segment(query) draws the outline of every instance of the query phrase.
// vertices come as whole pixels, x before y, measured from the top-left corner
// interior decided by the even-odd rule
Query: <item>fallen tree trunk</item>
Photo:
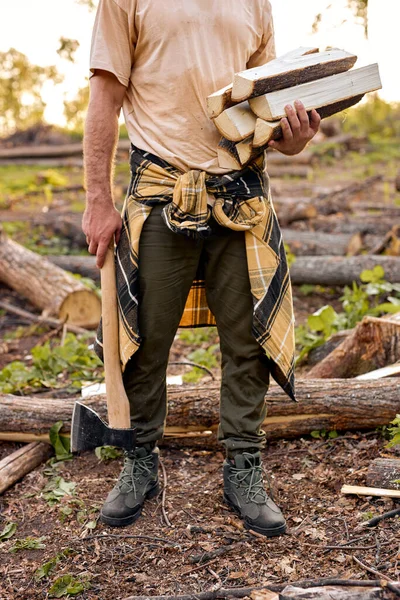
[[[334,256],[298,256],[290,268],[291,278],[293,285],[299,285],[306,283],[318,285],[337,286],[351,285],[353,281],[360,282],[359,276],[364,269],[371,269],[376,265],[381,265],[385,271],[385,279],[393,283],[400,283],[400,262],[397,257],[363,255],[350,257]],[[92,256],[47,256],[49,261],[69,271],[89,277],[95,281],[99,281],[99,272],[96,266],[96,259]]]
[[[272,385],[267,396],[268,415],[263,426],[269,439],[288,438],[306,435],[315,430],[356,430],[369,429],[388,424],[400,410],[400,381],[394,377],[374,382],[361,382],[350,380],[299,380],[297,384],[298,404],[291,401],[277,385]],[[169,397],[169,410],[167,420],[166,437],[179,437],[184,445],[195,445],[212,446],[216,444],[216,432],[219,421],[219,388],[215,386],[171,386],[168,391]],[[63,420],[65,432],[69,432],[74,401],[70,399],[57,399],[0,395],[0,439],[6,440],[29,441],[33,439],[47,439],[49,429],[55,421]],[[106,409],[105,396],[87,398],[84,403],[106,419]]]
[[[358,233],[352,234],[333,234],[311,231],[302,231],[283,228],[282,233],[284,241],[290,246],[290,250],[297,256],[344,256],[350,253],[355,255],[355,247],[359,251],[375,246],[376,248],[381,240],[378,236],[370,236],[368,240],[363,240]],[[287,206],[274,202],[279,219],[282,225],[281,213],[284,215],[284,220],[286,220],[286,215],[291,216],[291,211]],[[314,205],[308,205],[315,210]],[[288,222],[292,222],[297,219],[293,219]]]
[[[317,208],[307,200],[301,201],[296,201],[281,203],[279,201],[274,203],[279,220],[282,227],[286,227],[292,223],[298,221],[303,221],[311,219],[315,217],[317,213]],[[297,234],[297,231],[293,232]]]
[[[400,490],[400,459],[377,458],[370,463],[367,474],[366,482],[369,487],[387,488]]]
[[[376,182],[382,181],[383,177],[382,175],[374,175],[361,181],[353,183],[338,190],[318,195],[318,196],[312,199],[318,208],[319,215],[328,215],[343,211],[352,209],[351,201],[354,196],[365,190],[369,190]]]
[[[58,267],[55,266],[43,257],[27,249],[10,239],[0,229],[0,280],[29,300],[35,306],[44,311],[48,315],[55,315],[61,320],[86,328],[93,328],[98,325],[101,310],[100,301],[96,293]]]
[[[24,446],[11,454],[0,461],[0,494],[4,493],[7,489],[50,457],[52,453],[52,449],[49,444],[41,442],[34,442]]]
[[[381,256],[361,255],[359,256],[346,257],[332,256],[317,256],[313,257],[307,256],[298,257],[290,267],[290,271],[292,283],[298,285],[305,283],[318,285],[337,286],[351,285],[353,281],[360,282],[359,276],[364,269],[372,269],[377,265],[381,265],[385,272],[384,278],[391,283],[400,283],[400,262],[397,257]]]
[[[384,319],[367,316],[356,326],[350,335],[325,358],[311,369],[307,375],[310,379],[323,378],[348,378],[357,376],[394,363],[400,360],[400,319]]]
[[[20,146],[9,148],[0,148],[0,164],[4,160],[22,159],[25,158],[29,159],[38,158],[53,158],[75,156],[81,156],[83,151],[82,143],[74,143],[68,144],[54,145],[48,144]],[[120,139],[118,143],[118,150],[129,150],[131,143],[129,140],[124,140]]]
[[[320,214],[309,224],[312,229],[318,231],[323,231],[329,233],[355,233],[359,232],[363,235],[368,234],[384,236],[392,229],[394,224],[393,219],[383,215],[378,217],[372,217],[371,214],[365,215],[356,214],[331,215],[327,216]]]

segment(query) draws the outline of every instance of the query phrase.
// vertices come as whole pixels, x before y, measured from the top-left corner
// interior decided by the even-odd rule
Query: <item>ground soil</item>
[[[339,438],[329,439],[308,437],[269,443],[263,453],[263,463],[274,497],[286,516],[289,531],[281,537],[269,539],[245,530],[237,517],[222,502],[222,450],[208,451],[189,449],[169,442],[160,450],[167,477],[165,495],[148,502],[138,522],[122,530],[113,530],[97,522],[100,507],[109,489],[113,486],[121,467],[121,458],[106,463],[100,462],[93,453],[86,453],[52,467],[43,464],[0,497],[0,532],[7,523],[17,523],[15,536],[0,544],[0,600],[46,599],[53,582],[62,575],[71,574],[87,584],[87,589],[76,597],[93,600],[121,600],[131,595],[194,594],[219,587],[240,587],[326,577],[369,579],[375,577],[354,561],[355,556],[365,565],[394,580],[400,579],[400,517],[384,520],[375,528],[366,528],[368,520],[397,506],[395,500],[367,497],[343,496],[340,491],[343,483],[364,485],[368,465],[374,458],[397,455],[395,449],[388,450],[383,431],[339,432]],[[346,184],[351,178],[368,175],[363,164],[350,174],[344,164],[320,171],[320,176],[313,182],[282,179],[273,183],[275,195],[302,197]],[[15,340],[3,337],[25,323],[19,318],[0,312],[0,368],[13,360],[23,360],[44,333],[39,331]],[[294,287],[296,325],[303,323],[308,315],[328,302],[338,308],[341,290],[316,290],[311,296]],[[51,507],[44,497],[43,490],[49,479],[58,475],[76,484],[73,495],[63,497]],[[45,549],[10,552],[16,539],[44,537]],[[359,200],[378,201],[387,196],[387,186],[393,176],[391,170],[386,181],[361,195]],[[71,550],[47,577],[37,578],[34,571],[67,548]],[[185,359],[194,348],[177,338],[171,351],[171,360]],[[0,293],[2,299],[33,311],[22,298],[2,286]],[[0,459],[17,449],[21,444],[0,442]],[[307,366],[297,369],[298,377],[307,371]],[[171,374],[186,370],[171,366]],[[211,369],[217,381],[220,371]],[[171,523],[166,523],[163,509]],[[216,558],[212,552],[222,550]],[[216,334],[211,343],[219,342]]]

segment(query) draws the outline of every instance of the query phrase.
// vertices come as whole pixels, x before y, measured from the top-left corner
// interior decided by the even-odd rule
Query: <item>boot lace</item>
[[[231,467],[231,474],[229,477],[229,481],[238,487],[242,488],[246,487],[246,502],[254,502],[258,504],[262,504],[266,502],[269,496],[264,488],[263,479],[263,471],[262,466],[254,465],[247,468],[239,468]]]
[[[142,457],[138,457],[134,455],[126,456],[124,466],[116,486],[119,492],[128,493],[133,492],[136,499],[137,494],[137,486],[141,481],[142,476],[146,477],[151,475],[153,466],[154,466],[152,454]]]

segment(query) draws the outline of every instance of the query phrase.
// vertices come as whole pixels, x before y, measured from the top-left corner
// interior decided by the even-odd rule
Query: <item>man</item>
[[[109,242],[115,237],[117,278],[120,312],[120,348],[125,387],[130,401],[132,426],[137,428],[138,448],[126,457],[121,475],[102,508],[101,519],[111,526],[126,526],[139,518],[145,500],[158,494],[158,441],[162,437],[166,412],[166,372],[169,350],[179,325],[218,324],[222,356],[221,421],[218,436],[228,452],[223,469],[225,502],[243,518],[246,526],[267,536],[284,534],[286,523],[281,511],[264,490],[260,453],[266,442],[261,426],[266,414],[265,396],[271,374],[294,400],[293,351],[294,344],[292,298],[284,248],[268,190],[268,178],[263,171],[263,157],[242,171],[230,173],[217,165],[218,133],[206,112],[206,97],[232,81],[234,73],[266,63],[275,56],[270,0],[100,0],[93,34],[91,54],[91,94],[84,141],[87,194],[87,206],[82,223],[91,254],[97,254],[97,265],[101,268]],[[118,133],[118,117],[122,106],[132,147],[130,159],[132,176],[121,220],[112,200],[112,164]],[[314,110],[309,118],[303,106],[287,107],[287,118],[282,120],[283,139],[269,144],[285,154],[299,153],[318,130],[319,116]],[[101,354],[101,335],[97,347]]]

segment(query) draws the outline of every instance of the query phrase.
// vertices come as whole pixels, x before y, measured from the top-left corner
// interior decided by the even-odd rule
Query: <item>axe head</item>
[[[91,450],[99,446],[108,445],[119,447],[127,451],[134,451],[136,442],[136,429],[126,428],[128,429],[111,428],[102,420],[94,410],[77,401],[74,406],[71,427],[71,452],[78,452]]]

